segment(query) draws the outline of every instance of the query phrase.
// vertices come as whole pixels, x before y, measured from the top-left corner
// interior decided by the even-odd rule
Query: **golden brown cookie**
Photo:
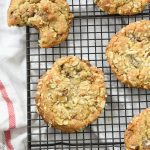
[[[142,12],[147,4],[150,2],[150,0],[95,0],[96,5],[102,10],[108,13],[109,14],[113,14],[128,15],[132,15]]]
[[[11,2],[8,11],[8,25],[11,26],[28,26],[35,27],[40,33],[40,38],[39,42],[41,47],[47,48],[48,47],[52,47],[59,44],[65,40],[68,36],[73,16],[70,12],[70,10],[66,0],[11,0]]]
[[[139,114],[139,115],[134,117],[133,119],[129,124],[125,132],[124,138],[125,142],[126,150],[150,150],[150,108],[148,108],[146,109]]]
[[[139,88],[150,89],[150,21],[148,20],[143,20],[133,23],[132,23],[122,29],[117,34],[113,36],[106,49],[106,53],[107,59],[110,65],[113,72],[116,76],[118,80],[127,85],[130,87],[135,87]]]
[[[36,97],[36,104],[38,112],[47,123],[52,126],[65,132],[73,132],[78,131],[84,128],[90,124],[98,118],[103,109],[105,105],[106,97],[106,89],[104,83],[104,76],[101,70],[100,70],[95,67],[91,66],[89,62],[81,60],[77,57],[73,56],[69,56],[57,60],[54,64],[52,68],[39,80]]]

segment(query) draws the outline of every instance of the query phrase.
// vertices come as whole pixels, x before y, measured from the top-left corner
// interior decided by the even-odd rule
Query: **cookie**
[[[133,119],[129,124],[125,132],[124,138],[125,142],[126,150],[150,150],[150,108],[148,108],[146,109],[139,114],[139,115],[134,117]]]
[[[102,10],[108,13],[109,14],[113,14],[128,15],[132,15],[137,14],[143,11],[145,7],[150,1],[150,0],[95,0],[96,5]]]
[[[143,20],[133,23],[132,23],[122,29],[117,34],[113,36],[106,49],[106,56],[109,63],[113,72],[116,76],[118,80],[119,80],[126,85],[130,87],[135,87],[139,88],[150,89],[150,21],[148,20]]]
[[[36,100],[37,111],[48,124],[53,127],[59,129],[64,132],[73,132],[78,131],[84,128],[90,124],[99,117],[105,105],[106,95],[106,89],[104,83],[104,76],[101,70],[100,70],[95,67],[91,66],[89,62],[81,60],[77,57],[73,56],[67,56],[69,57],[64,57],[57,60],[53,65],[52,69],[48,70],[42,78],[39,81],[37,89]]]
[[[52,47],[59,44],[65,40],[68,36],[73,16],[66,1],[67,0],[11,0],[11,2],[8,11],[8,25],[11,26],[28,26],[35,27],[38,31],[39,29],[40,37],[39,43],[41,47],[45,48]]]

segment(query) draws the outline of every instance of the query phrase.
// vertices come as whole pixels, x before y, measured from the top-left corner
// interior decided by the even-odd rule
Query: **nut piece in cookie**
[[[143,11],[145,7],[150,1],[148,0],[95,0],[95,4],[102,10],[108,13],[109,14],[113,14],[128,15],[132,15],[137,14]]]
[[[106,49],[106,54],[108,62],[110,65],[113,72],[116,76],[118,80],[130,87],[135,87],[139,88],[150,89],[150,21],[148,20],[141,20],[143,21],[138,21],[134,23],[132,23],[122,29],[117,34],[113,36],[108,45]]]
[[[11,2],[8,11],[8,25],[11,26],[29,26],[34,27],[38,30],[40,34],[40,38],[39,42],[40,46],[45,48],[52,47],[59,44],[65,40],[68,36],[73,16],[70,12],[70,10],[66,0],[11,0]]]
[[[47,123],[52,126],[65,132],[73,132],[78,131],[84,128],[90,124],[99,117],[105,105],[106,97],[106,89],[104,83],[104,76],[102,71],[90,65],[89,62],[80,60],[78,57],[73,56],[69,56],[57,60],[54,64],[52,68],[48,71],[45,74],[39,81],[37,89],[36,100],[36,104],[38,112]]]
[[[125,132],[124,138],[126,149],[127,150],[150,150],[150,108],[148,108],[146,109],[137,116],[136,115],[133,119],[129,124]]]

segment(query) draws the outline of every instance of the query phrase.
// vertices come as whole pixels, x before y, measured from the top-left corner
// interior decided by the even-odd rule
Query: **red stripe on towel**
[[[2,95],[2,96],[5,101],[7,105],[9,118],[9,127],[8,131],[3,132],[5,133],[5,137],[6,143],[8,150],[14,150],[13,145],[11,143],[11,136],[10,129],[12,129],[16,127],[16,122],[14,109],[13,104],[6,91],[5,87],[1,81],[0,79],[0,91]]]
[[[11,142],[11,134],[9,129],[8,131],[6,131],[4,132],[5,136],[6,143],[7,147],[8,150],[14,150],[13,146]]]

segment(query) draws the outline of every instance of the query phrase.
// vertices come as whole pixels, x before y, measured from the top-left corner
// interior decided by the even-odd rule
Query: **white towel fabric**
[[[26,146],[26,139],[27,135],[26,128],[27,121],[26,116],[26,82],[25,84],[26,78],[26,71],[25,50],[26,52],[25,45],[25,28],[8,27],[7,22],[7,9],[10,2],[10,0],[1,0],[0,3],[0,150],[21,150],[19,149],[24,150]]]

